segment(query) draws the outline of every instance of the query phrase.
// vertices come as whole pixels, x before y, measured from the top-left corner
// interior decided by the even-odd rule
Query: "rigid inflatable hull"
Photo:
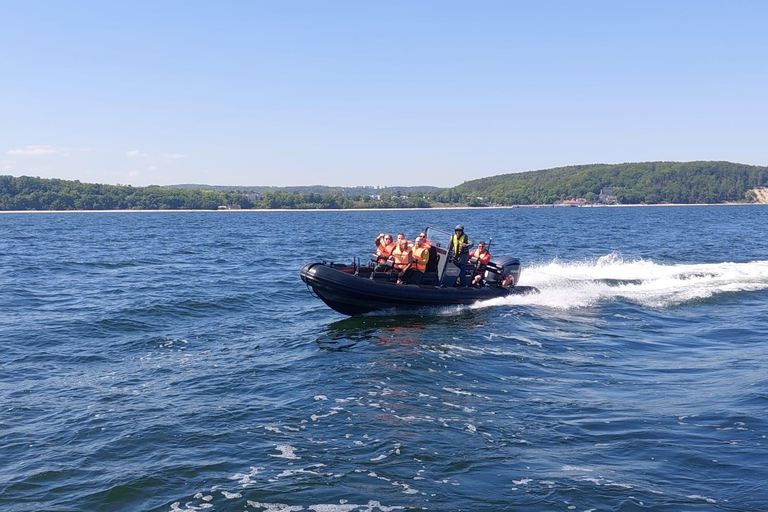
[[[467,305],[483,300],[515,294],[524,294],[539,291],[531,287],[504,288],[500,287],[440,287],[429,285],[396,284],[391,282],[360,277],[323,263],[311,263],[304,266],[300,272],[301,278],[314,292],[322,300],[330,307],[340,313],[351,316],[389,308],[406,309],[414,309],[429,306]]]

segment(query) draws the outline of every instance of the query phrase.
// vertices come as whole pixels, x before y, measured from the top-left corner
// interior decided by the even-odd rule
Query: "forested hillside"
[[[368,195],[351,195],[340,193],[302,193],[279,190],[271,190],[260,194],[195,188],[177,188],[154,186],[144,187],[92,184],[56,179],[44,179],[33,177],[0,176],[0,210],[69,210],[156,209],[205,209],[214,210],[221,206],[246,209],[265,209],[269,208],[308,209],[429,207],[431,203],[420,194],[409,196],[398,193],[372,197]]]
[[[624,204],[689,203],[717,203],[747,200],[747,191],[759,186],[768,186],[768,168],[724,162],[651,162],[608,165],[602,164],[573,166],[537,171],[502,175],[470,181],[436,195],[436,199],[445,202],[474,202],[493,203],[503,205],[526,204],[552,204],[558,201],[575,197],[583,197],[589,202],[596,201],[602,189],[611,187],[618,202]]]
[[[311,209],[350,208],[387,208],[447,206],[520,205],[552,204],[566,199],[580,197],[591,203],[599,201],[601,191],[609,190],[614,199],[621,204],[696,203],[718,203],[756,200],[752,189],[768,186],[768,168],[725,162],[652,162],[609,165],[602,164],[575,166],[503,175],[469,181],[451,189],[440,189],[432,187],[393,187],[386,189],[363,187],[336,188],[324,187],[288,187],[278,189],[271,187],[235,187],[180,186],[170,187],[139,187],[82,183],[78,181],[24,177],[0,176],[0,210],[87,210],[120,209],[216,209],[222,205],[235,208]]]
[[[253,207],[248,198],[241,194],[201,190],[175,190],[157,186],[139,187],[82,183],[78,181],[29,177],[0,176],[0,210],[98,210],[121,209],[216,209],[220,205],[236,204],[244,208]]]
[[[231,186],[196,184],[167,185],[165,188],[192,189],[238,192],[262,196],[268,193],[297,193],[305,196],[311,194],[337,196],[341,195],[350,198],[360,198],[364,196],[380,196],[384,195],[395,196],[412,196],[443,191],[441,187],[427,186],[375,186],[335,187],[321,185],[276,187],[272,186]]]

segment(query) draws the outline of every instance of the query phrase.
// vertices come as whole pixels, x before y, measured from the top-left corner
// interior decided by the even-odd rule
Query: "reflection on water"
[[[388,311],[388,312],[350,317],[329,324],[315,341],[322,350],[343,350],[348,349],[362,342],[369,342],[382,345],[390,344],[405,345],[416,345],[425,343],[425,331],[430,330],[429,343],[434,345],[436,329],[450,333],[459,328],[464,329],[482,326],[488,321],[490,312],[455,306],[450,308],[424,308],[421,313]]]
[[[461,211],[190,213],[0,215],[0,339],[5,340],[0,445],[0,510],[308,511],[351,512],[395,510],[619,510],[720,512],[765,510],[768,477],[765,450],[768,349],[768,237],[747,236],[768,223],[768,207],[465,210]],[[365,254],[371,249],[371,234],[383,230],[415,233],[426,225],[451,226],[460,220],[475,237],[494,235],[493,253],[521,255],[526,263],[521,284],[539,287],[541,294],[496,299],[475,304],[344,318],[310,295],[296,273],[306,262]],[[281,254],[261,250],[264,240],[282,240]]]

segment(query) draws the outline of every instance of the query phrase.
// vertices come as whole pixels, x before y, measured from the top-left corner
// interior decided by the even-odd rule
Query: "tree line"
[[[168,188],[203,189],[210,190],[236,192],[247,194],[255,194],[260,196],[270,192],[281,192],[288,193],[295,192],[301,194],[316,194],[336,196],[340,195],[353,198],[361,198],[365,196],[380,196],[384,195],[400,197],[405,196],[420,196],[430,192],[440,192],[443,188],[431,186],[371,186],[337,187],[320,185],[274,187],[276,186],[228,186],[193,184],[177,184],[164,186]]]
[[[604,164],[573,166],[530,172],[508,174],[469,181],[436,195],[435,200],[448,203],[473,202],[504,205],[552,204],[570,198],[583,197],[589,202],[596,202],[602,190],[611,187],[618,202],[622,204],[646,204],[679,203],[685,204],[735,202],[753,199],[747,196],[749,190],[762,186],[768,186],[768,168],[725,162],[655,162],[608,165]]]
[[[429,207],[431,203],[421,195],[413,197],[398,194],[384,194],[375,199],[368,195],[346,195],[339,193],[307,193],[271,191],[260,194],[247,194],[237,191],[210,190],[202,188],[176,188],[156,186],[140,187],[83,183],[76,181],[30,177],[0,176],[0,211],[19,210],[120,210],[124,209],[147,210],[178,209],[216,210],[221,207],[248,209],[320,209]]]
[[[24,176],[20,177],[0,176],[0,210],[85,210],[144,209],[216,209],[221,205],[236,204],[243,208],[253,207],[247,198],[241,194],[237,194],[204,190],[173,190],[158,186],[136,187],[125,185],[110,185],[83,183],[76,180],[44,179]]]
[[[610,188],[620,204],[699,203],[717,203],[755,200],[748,194],[751,189],[768,186],[768,168],[725,162],[648,162],[610,165],[601,164],[574,166],[495,176],[466,182],[456,187],[445,189],[430,187],[404,188],[404,192],[394,186],[381,195],[368,194],[365,187],[336,188],[322,193],[269,187],[256,192],[243,189],[223,190],[221,186],[214,189],[197,186],[173,187],[90,184],[67,180],[26,177],[0,176],[0,210],[100,210],[123,209],[191,209],[214,210],[222,206],[246,209],[341,209],[364,208],[426,208],[438,206],[545,205],[576,197],[584,197],[589,203],[598,201],[601,191]]]

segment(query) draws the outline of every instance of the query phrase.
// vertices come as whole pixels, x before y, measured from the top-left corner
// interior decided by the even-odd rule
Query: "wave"
[[[626,260],[614,252],[591,261],[565,262],[558,260],[524,269],[520,284],[537,287],[541,293],[536,295],[512,296],[477,303],[476,307],[522,304],[537,305],[564,310],[591,307],[598,304],[618,300],[623,300],[653,309],[665,309],[727,293],[750,292],[768,289],[768,261],[754,261],[742,263],[729,262],[698,264],[664,264],[645,259]]]

